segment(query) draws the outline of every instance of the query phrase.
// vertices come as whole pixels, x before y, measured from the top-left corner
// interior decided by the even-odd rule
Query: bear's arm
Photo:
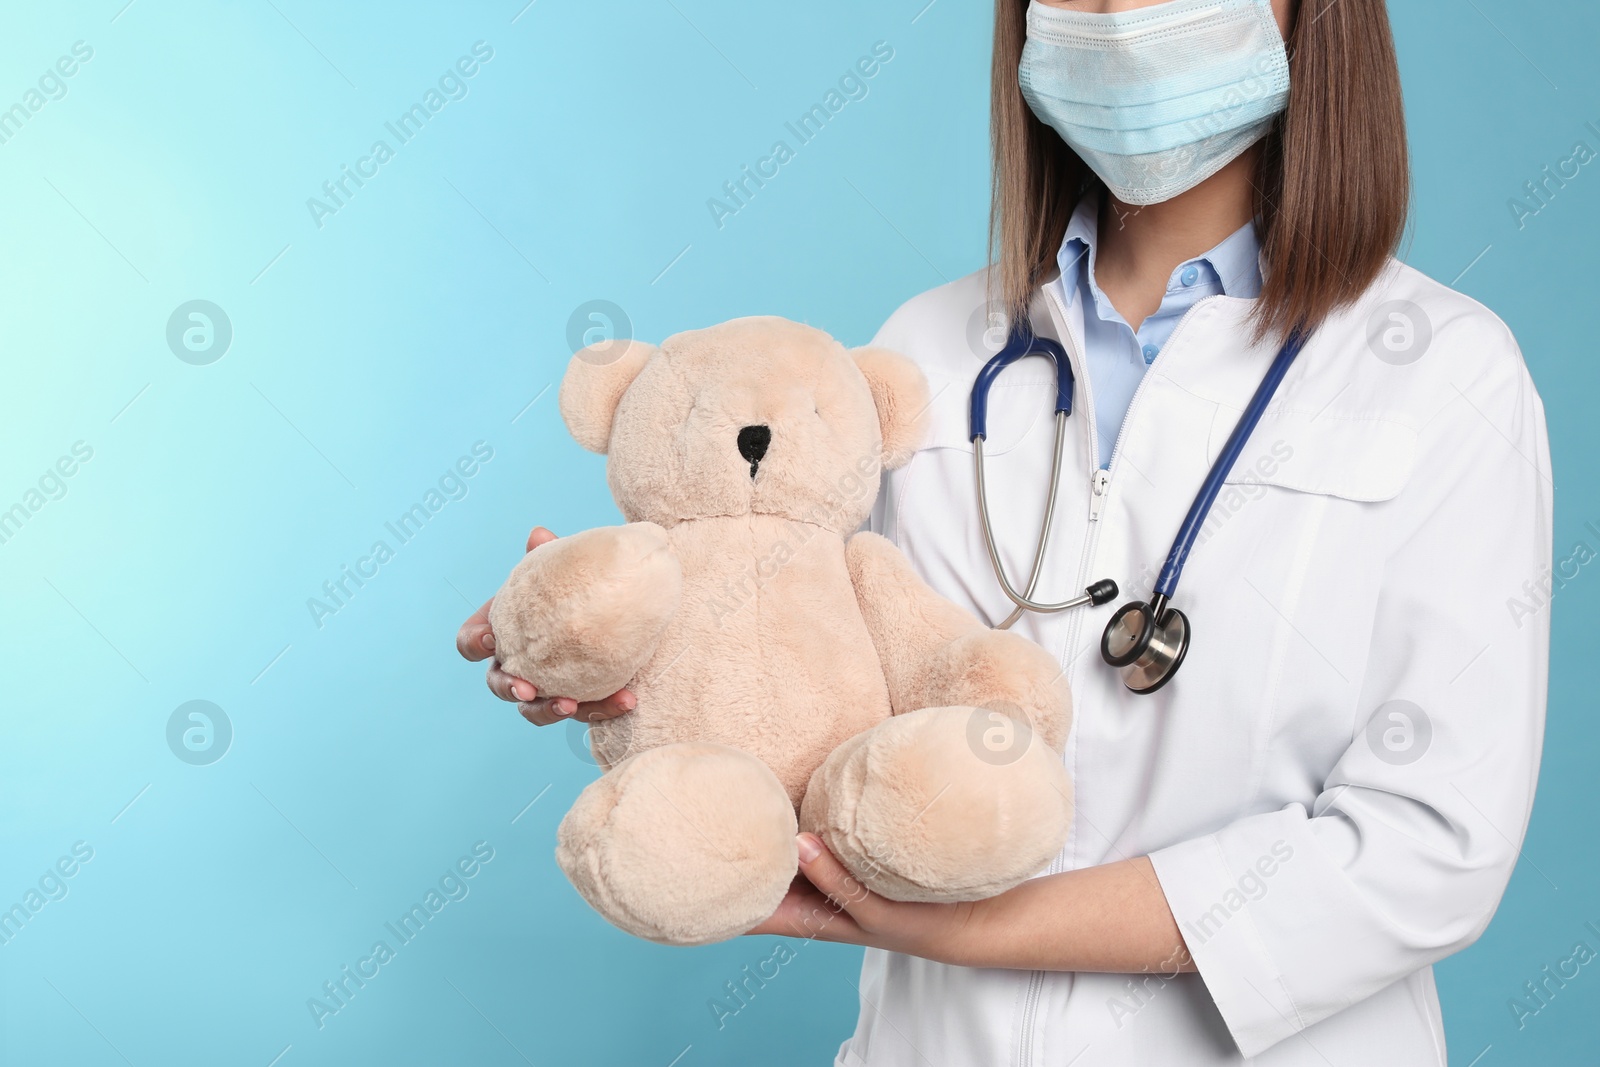
[[[494,599],[488,614],[496,642],[496,654],[504,670],[535,685],[540,693],[583,701],[601,700],[629,684],[652,658],[680,608],[683,570],[667,532],[652,522],[637,522],[582,531],[544,544],[525,554]]]
[[[936,593],[917,575],[897,546],[879,534],[862,531],[849,538],[845,552],[857,599],[885,672],[894,712],[898,714],[917,708],[905,704],[901,697],[913,690],[926,662],[940,649],[962,636],[985,627],[969,612]]]
[[[1021,715],[1057,751],[1064,745],[1071,718],[1070,698],[1060,666],[1049,653],[1020,635],[988,628],[972,614],[936,593],[915,573],[899,549],[880,535],[861,531],[847,541],[846,557],[858,603],[882,665],[894,715],[929,707],[961,705],[979,706]]]

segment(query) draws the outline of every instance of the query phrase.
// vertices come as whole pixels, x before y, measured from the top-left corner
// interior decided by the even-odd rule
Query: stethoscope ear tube
[[[1007,629],[1027,611],[1054,613],[1091,604],[1100,605],[1117,597],[1116,583],[1106,578],[1088,587],[1082,595],[1057,603],[1043,603],[1032,600],[1042,572],[1044,557],[1056,508],[1065,444],[1066,423],[1072,409],[1073,375],[1064,348],[1055,340],[1034,337],[1028,328],[1020,324],[1011,334],[1005,347],[982,368],[973,386],[970,408],[970,424],[978,508],[987,551],[1000,586],[1016,608],[994,628]],[[1033,566],[1025,591],[1019,593],[1009,581],[1000,558],[988,506],[984,454],[988,394],[991,385],[1005,367],[1030,354],[1047,355],[1054,363],[1057,374],[1057,395],[1055,409],[1055,437],[1050,486]]]
[[[1053,339],[1036,337],[1028,323],[1024,322],[1013,328],[1004,347],[984,365],[974,381],[969,402],[969,440],[976,441],[987,437],[987,404],[990,388],[1001,372],[1015,362],[1030,355],[1044,355],[1055,365],[1057,388],[1055,410],[1058,415],[1070,416],[1073,407],[1074,379],[1069,360],[1063,346]]]

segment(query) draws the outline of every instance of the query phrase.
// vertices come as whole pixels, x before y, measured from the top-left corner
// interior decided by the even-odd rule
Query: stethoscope
[[[996,628],[1007,629],[1026,611],[1054,613],[1086,605],[1103,605],[1118,595],[1117,583],[1105,578],[1087,587],[1082,595],[1056,603],[1040,603],[1032,599],[1041,575],[1056,505],[1065,448],[1066,423],[1072,411],[1074,378],[1066,352],[1058,341],[1034,336],[1030,326],[1022,322],[1012,329],[1005,346],[981,369],[973,385],[970,406],[970,428],[979,511],[989,557],[1000,586],[1015,608]],[[989,390],[1003,369],[1029,355],[1046,355],[1056,370],[1055,437],[1049,494],[1026,592],[1018,593],[1008,579],[996,545],[986,494],[984,458]],[[1185,562],[1228,475],[1305,341],[1298,331],[1293,331],[1277,354],[1204,481],[1172,545],[1148,603],[1133,601],[1118,608],[1109,621],[1100,641],[1103,661],[1120,670],[1126,687],[1137,694],[1153,693],[1171,680],[1183,662],[1190,644],[1191,626],[1186,615],[1170,604]]]

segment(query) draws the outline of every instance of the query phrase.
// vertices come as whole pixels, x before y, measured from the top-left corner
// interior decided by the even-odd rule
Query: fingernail
[[[799,857],[799,862],[803,864],[808,863],[816,859],[822,853],[822,845],[819,839],[808,833],[800,833],[796,838]]]
[[[567,700],[563,699],[552,702],[551,707],[552,711],[559,717],[565,717],[570,716],[576,711],[576,704]]]
[[[637,705],[637,698],[631,695],[627,695],[618,699],[616,703],[620,710],[625,711],[631,711],[635,709]]]
[[[531,701],[536,695],[531,686],[524,683],[512,682],[511,689],[514,697],[521,702]]]
[[[486,633],[481,636],[480,641],[481,646],[487,651],[492,652],[495,650],[495,640],[492,633]]]

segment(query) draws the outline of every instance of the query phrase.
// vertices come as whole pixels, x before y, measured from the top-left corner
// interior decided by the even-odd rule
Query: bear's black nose
[[[755,478],[759,464],[765,455],[770,444],[772,435],[769,427],[762,425],[751,425],[740,428],[737,438],[737,444],[740,455],[750,463],[750,477]]]

